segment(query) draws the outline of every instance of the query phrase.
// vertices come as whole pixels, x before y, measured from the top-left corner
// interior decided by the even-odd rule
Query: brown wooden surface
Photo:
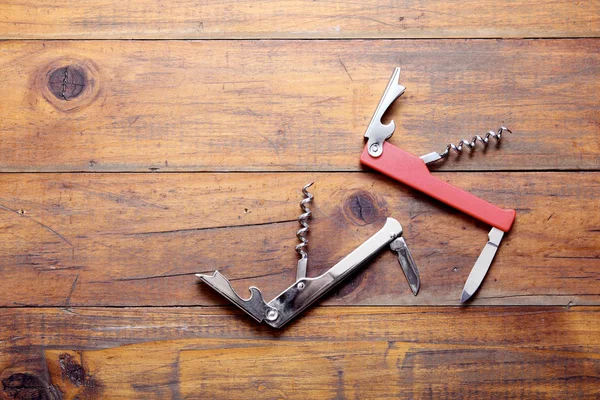
[[[327,304],[364,305],[456,305],[461,289],[479,252],[485,243],[488,227],[374,173],[248,174],[7,174],[0,176],[0,238],[3,248],[3,278],[0,282],[0,304],[7,306],[92,306],[203,305],[226,304],[225,300],[195,281],[194,274],[218,269],[233,280],[234,288],[244,295],[252,284],[258,286],[269,300],[294,281],[297,256],[295,252],[299,190],[307,181],[314,180],[314,215],[311,221],[309,275],[318,276],[380,228],[388,215],[400,220],[423,279],[423,290],[416,298],[410,292],[393,252],[385,252],[375,263],[339,289]],[[558,304],[600,305],[599,267],[600,249],[600,205],[596,198],[600,190],[600,174],[593,172],[573,173],[437,173],[442,178],[500,206],[518,205],[518,219],[512,231],[508,234],[475,304],[523,305]],[[20,285],[24,281],[33,281],[37,285]]]
[[[599,2],[400,1],[326,2],[279,1],[210,3],[137,0],[125,2],[9,0],[0,4],[0,43],[0,245],[0,399],[131,399],[234,398],[596,399],[600,393],[600,38]],[[490,228],[358,165],[364,131],[394,66],[402,67],[401,82],[408,90],[389,113],[398,126],[391,142],[419,156],[504,124],[513,130],[499,145],[433,167],[434,174],[497,205],[517,209],[517,218],[473,303],[459,307],[458,296]],[[398,219],[421,272],[422,290],[416,298],[410,293],[394,255],[386,251],[334,292],[280,331],[258,324],[194,279],[194,273],[220,269],[241,294],[256,284],[269,300],[294,280],[300,188],[313,179],[315,199],[311,221],[309,275],[321,273],[377,230],[388,215]]]
[[[202,2],[187,0],[137,0],[110,2],[95,0],[78,0],[76,6],[67,0],[4,0],[0,5],[0,38],[83,39],[92,38],[111,39],[154,38],[158,39],[199,38],[382,38],[509,37],[587,37],[600,35],[600,7],[597,1],[574,2],[565,0],[551,1],[539,0],[502,2],[490,0],[446,1],[425,0],[411,1],[407,0],[319,1],[288,0],[213,2]]]
[[[479,397],[509,397],[515,393],[527,398],[590,398],[598,393],[598,374],[600,370],[600,320],[597,307],[418,307],[316,307],[283,330],[275,331],[255,323],[231,307],[177,307],[144,309],[134,308],[65,308],[2,309],[0,318],[11,321],[10,329],[0,333],[0,340],[12,343],[16,354],[0,353],[1,380],[37,382],[40,392],[62,393],[62,398],[140,398],[151,399],[197,397],[232,397],[222,391],[231,386],[238,397],[301,397],[305,388],[318,398],[352,397],[357,392],[361,397],[436,398]],[[22,364],[36,375],[20,376]],[[19,357],[23,359],[20,365],[9,364]],[[176,336],[178,340],[162,341]]]
[[[506,125],[515,133],[506,135],[500,153],[490,148],[486,156],[479,151],[442,167],[446,170],[598,169],[600,154],[598,127],[600,123],[600,47],[597,39],[574,40],[536,40],[258,41],[11,41],[0,43],[0,80],[12,83],[0,100],[2,139],[0,170],[5,171],[319,171],[360,170],[358,159],[364,141],[362,136],[394,66],[402,66],[401,81],[408,89],[392,109],[398,127],[390,142],[418,155],[443,150],[446,144]],[[64,97],[62,91],[65,68],[67,75]]]

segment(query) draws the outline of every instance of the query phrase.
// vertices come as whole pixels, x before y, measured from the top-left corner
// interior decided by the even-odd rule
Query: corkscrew
[[[308,239],[306,237],[309,229],[309,225],[307,221],[312,215],[311,211],[306,204],[312,202],[314,196],[306,190],[314,184],[314,181],[302,187],[302,192],[305,197],[300,203],[300,207],[304,212],[298,217],[298,221],[302,227],[295,233],[300,242],[295,248],[300,256],[297,267],[297,273],[296,280],[306,277],[308,255],[305,249],[308,243]]]
[[[198,274],[196,276],[245,312],[259,322],[265,321],[270,327],[280,328],[328,292],[370,260],[388,245],[392,251],[397,253],[398,259],[413,292],[416,296],[420,286],[420,280],[418,270],[405,241],[401,236],[403,232],[401,224],[393,218],[388,218],[382,228],[353,251],[324,273],[314,278],[305,277],[308,258],[306,250],[307,241],[306,236],[309,227],[307,221],[311,214],[307,204],[311,202],[313,197],[307,190],[313,183],[303,186],[302,192],[305,197],[300,203],[303,213],[298,219],[302,227],[297,232],[297,236],[301,243],[295,247],[300,256],[298,265],[296,281],[279,295],[267,304],[264,300],[261,291],[252,285],[249,289],[251,296],[247,299],[241,298],[232,287],[230,281],[217,270],[212,275]]]
[[[448,158],[451,150],[455,152],[460,156],[463,151],[463,146],[467,146],[470,150],[474,150],[478,142],[482,143],[485,149],[488,146],[490,137],[495,139],[496,143],[498,144],[502,138],[502,134],[505,132],[512,133],[508,128],[501,126],[496,132],[492,130],[488,131],[484,136],[476,135],[469,141],[462,139],[457,146],[452,143],[448,144],[442,153],[432,152],[420,157],[426,164],[428,164],[439,160]]]
[[[383,115],[393,102],[403,94],[406,88],[399,84],[400,68],[395,69],[364,135],[368,140],[360,159],[362,163],[392,178],[426,194],[492,226],[487,242],[468,277],[461,296],[461,302],[467,301],[480,286],[493,260],[504,234],[511,229],[516,213],[513,209],[502,209],[433,176],[426,165],[448,157],[451,149],[461,155],[464,145],[473,151],[479,141],[486,147],[492,137],[498,142],[502,137],[502,133],[511,131],[504,127],[500,127],[497,132],[490,131],[483,137],[476,135],[471,141],[461,140],[458,145],[449,144],[442,153],[433,152],[420,157],[415,156],[398,148],[386,141],[394,134],[395,124],[393,120],[385,126],[381,121]]]

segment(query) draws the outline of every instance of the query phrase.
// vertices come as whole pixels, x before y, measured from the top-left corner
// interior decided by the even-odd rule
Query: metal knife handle
[[[372,258],[402,233],[402,226],[398,221],[388,217],[384,227],[352,252],[323,274],[314,278],[302,278],[297,281],[268,304],[271,308],[278,310],[276,318],[266,318],[265,322],[273,327],[278,328],[284,325],[312,304]]]
[[[367,145],[360,158],[362,163],[392,178],[428,195],[477,219],[505,232],[509,231],[514,221],[516,214],[515,210],[500,208],[433,176],[422,159],[402,150],[387,142],[383,142],[384,151],[378,158],[370,156]]]

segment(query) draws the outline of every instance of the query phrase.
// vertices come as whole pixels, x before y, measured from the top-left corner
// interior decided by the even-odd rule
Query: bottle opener
[[[395,124],[393,120],[385,126],[381,120],[384,114],[391,104],[403,94],[406,88],[399,84],[400,68],[395,68],[378,106],[364,135],[368,140],[360,158],[361,163],[451,206],[487,224],[492,226],[487,242],[468,277],[461,296],[461,302],[465,302],[476,292],[483,280],[493,260],[504,234],[510,230],[516,215],[515,210],[500,208],[433,176],[426,166],[431,163],[446,158],[452,150],[460,154],[463,150],[463,146],[474,149],[478,141],[487,146],[491,137],[499,141],[505,131],[511,133],[507,128],[502,127],[496,132],[490,131],[483,137],[476,135],[471,141],[461,140],[458,146],[450,143],[442,153],[433,152],[420,157],[411,154],[387,142],[394,132]]]
[[[403,231],[400,223],[392,218],[387,218],[386,222],[380,230],[327,271],[319,276],[312,278],[306,277],[306,269],[308,261],[308,255],[306,251],[307,241],[306,236],[309,227],[307,221],[311,216],[311,212],[307,205],[314,197],[307,190],[311,183],[303,187],[302,191],[305,197],[300,203],[303,213],[298,219],[302,227],[296,234],[301,243],[295,247],[300,256],[297,269],[297,279],[293,284],[267,304],[264,300],[261,291],[253,285],[249,288],[251,295],[248,299],[241,298],[232,287],[230,281],[216,270],[212,275],[198,274],[196,276],[259,322],[265,321],[271,327],[280,328],[303,311],[354,272],[364,265],[388,245],[390,245],[391,250],[397,252],[399,261],[414,294],[417,295],[420,285],[419,273],[405,241],[401,236]]]

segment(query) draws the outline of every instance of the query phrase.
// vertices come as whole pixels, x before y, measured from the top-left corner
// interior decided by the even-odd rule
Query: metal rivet
[[[299,282],[297,286],[298,290],[301,290],[305,288],[305,284],[303,282]]]
[[[373,153],[377,153],[379,150],[379,144],[375,143],[374,142],[371,146],[371,150]]]
[[[277,319],[279,315],[278,316],[278,311],[274,309],[272,309],[267,312],[267,317],[266,315],[267,320],[272,321],[273,321]]]

